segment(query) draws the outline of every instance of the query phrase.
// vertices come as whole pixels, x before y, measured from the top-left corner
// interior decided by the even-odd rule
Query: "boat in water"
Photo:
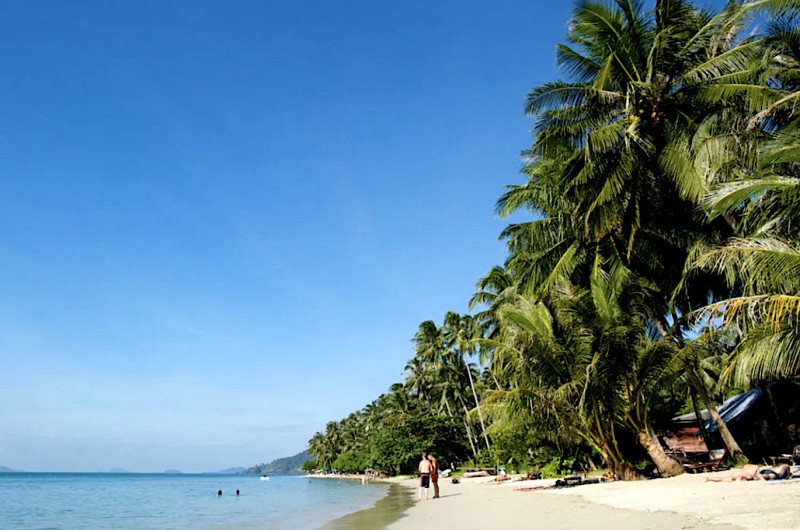
[[[263,481],[268,481],[269,479],[270,478],[266,475],[261,475],[260,480]]]

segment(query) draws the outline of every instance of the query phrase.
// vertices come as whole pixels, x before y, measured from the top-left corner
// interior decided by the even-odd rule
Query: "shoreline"
[[[417,479],[406,477],[375,479],[370,484],[388,484],[387,494],[369,508],[338,517],[324,525],[322,530],[413,530],[430,525],[451,528],[484,530],[488,527],[510,526],[521,527],[541,526],[557,530],[613,527],[617,530],[638,530],[643,528],[658,530],[751,530],[767,528],[777,530],[795,528],[800,516],[800,480],[772,482],[706,482],[707,473],[643,481],[602,483],[559,489],[545,489],[555,480],[513,480],[497,483],[488,478],[461,479],[458,485],[448,480],[440,481],[442,498],[416,502]],[[323,476],[345,480],[362,480],[360,475]],[[730,476],[730,471],[712,474],[718,477]]]
[[[374,503],[371,507],[347,514],[326,523],[320,530],[383,530],[403,518],[414,505],[413,492],[404,484],[389,480],[372,481],[373,484],[387,484],[388,488],[385,495]]]
[[[308,474],[302,475],[306,478],[319,479],[349,480],[355,480],[360,481],[365,484],[369,484],[385,482],[389,482],[390,479],[386,477],[381,478],[373,475],[357,474]]]
[[[569,488],[520,491],[516,489],[541,487],[553,482],[547,480],[494,483],[489,479],[462,479],[459,484],[441,481],[441,499],[414,502],[404,515],[386,527],[390,530],[413,530],[431,525],[449,528],[485,530],[492,527],[511,526],[524,528],[533,526],[562,530],[613,527],[618,530],[637,530],[643,528],[665,530],[713,529],[718,530],[769,529],[774,530],[795,528],[800,517],[800,480],[777,482],[705,482],[706,474],[645,481],[600,483]],[[394,478],[387,481],[411,488],[412,499],[415,494],[416,479]]]

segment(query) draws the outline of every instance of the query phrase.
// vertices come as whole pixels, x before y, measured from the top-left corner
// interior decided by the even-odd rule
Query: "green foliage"
[[[318,468],[316,461],[312,459],[310,459],[303,463],[301,467],[300,466],[300,470],[305,472],[309,472]]]
[[[715,12],[688,0],[657,0],[649,11],[643,2],[584,0],[575,3],[566,42],[556,47],[556,60],[565,77],[532,89],[524,109],[534,120],[535,139],[524,157],[524,183],[508,186],[496,205],[498,215],[533,214],[530,220],[509,225],[500,235],[507,242],[508,259],[479,280],[470,304],[475,316],[447,312],[441,326],[429,320],[419,324],[405,378],[360,411],[329,425],[309,441],[309,450],[320,465],[355,468],[367,465],[392,473],[413,472],[422,452],[431,448],[449,468],[469,458],[481,466],[542,464],[545,475],[562,476],[576,463],[597,455],[617,475],[635,479],[645,453],[665,476],[683,471],[652,441],[652,431],[698,395],[709,408],[731,388],[800,375],[800,140],[800,56],[798,52],[797,1],[730,2]],[[733,454],[735,442],[724,437]]]
[[[351,473],[364,471],[369,466],[367,456],[359,451],[348,451],[339,455],[333,462],[333,468],[343,472]]]
[[[560,456],[555,456],[544,466],[540,470],[543,478],[560,478],[572,473],[575,462],[575,458],[564,458]]]
[[[422,455],[427,452],[432,452],[442,466],[454,467],[467,458],[468,448],[464,440],[463,428],[454,419],[443,417],[423,416],[408,419],[397,425],[388,426],[378,432],[369,445],[370,452],[369,463],[374,468],[395,474],[415,472]]]

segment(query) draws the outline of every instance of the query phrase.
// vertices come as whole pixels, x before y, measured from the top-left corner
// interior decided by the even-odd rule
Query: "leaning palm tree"
[[[465,367],[483,435],[486,448],[490,448],[489,440],[473,376],[468,357],[476,352],[476,340],[482,338],[482,331],[477,321],[471,315],[460,315],[454,312],[448,312],[445,316],[443,330],[446,345],[450,354],[462,360]]]

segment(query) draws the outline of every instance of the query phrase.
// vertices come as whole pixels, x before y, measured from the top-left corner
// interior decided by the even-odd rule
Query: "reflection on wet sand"
[[[396,484],[391,484],[387,495],[378,501],[372,508],[349,514],[333,521],[325,526],[325,530],[380,530],[402,517],[404,512],[414,504],[413,497],[413,491],[406,487]]]

